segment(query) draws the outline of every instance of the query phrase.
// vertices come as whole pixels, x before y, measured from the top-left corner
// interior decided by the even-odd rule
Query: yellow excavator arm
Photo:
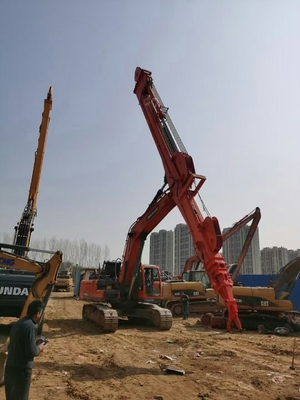
[[[42,300],[44,304],[44,307],[41,318],[42,321],[47,303],[54,287],[59,269],[62,262],[62,251],[57,251],[55,252],[46,250],[32,249],[28,247],[0,243],[0,268],[6,268],[34,273],[35,273],[35,278],[21,312],[19,318],[22,318],[27,315],[28,305],[34,300]],[[48,254],[52,254],[52,257],[46,262],[38,262],[21,257],[3,250],[3,248],[8,249],[25,251],[26,253],[30,251],[35,251]],[[4,384],[4,372],[6,361],[9,342],[9,337],[6,342],[0,348],[0,385]]]
[[[39,187],[42,169],[48,131],[50,120],[50,115],[52,108],[52,95],[53,89],[51,85],[48,92],[47,97],[44,101],[44,108],[42,116],[42,120],[39,131],[38,147],[35,153],[34,163],[28,198],[27,202],[21,217],[15,228],[14,245],[21,246],[29,246],[32,232],[34,231],[34,220],[37,214],[37,206],[36,208]],[[14,250],[14,254],[21,256],[27,256],[27,252],[19,248]]]
[[[27,247],[4,244],[0,243],[0,268],[7,268],[35,273],[35,278],[28,296],[21,313],[20,318],[26,315],[29,303],[34,299],[43,300],[46,307],[46,305],[51,294],[53,288],[56,281],[59,268],[62,262],[62,251],[57,251],[55,252],[43,250],[31,249]],[[13,249],[22,247],[27,252],[31,250],[51,254],[53,256],[46,262],[38,262],[21,257],[15,255],[6,251],[2,250],[2,248],[8,248]]]

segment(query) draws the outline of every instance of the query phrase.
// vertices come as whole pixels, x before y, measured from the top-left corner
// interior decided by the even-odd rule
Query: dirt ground
[[[209,400],[242,399],[287,400],[300,399],[300,337],[296,340],[295,363],[296,370],[290,370],[294,338],[263,335],[258,333],[230,333],[212,330],[200,325],[197,318],[192,318],[186,321],[175,319],[171,330],[166,332],[156,331],[149,327],[130,326],[126,321],[121,321],[119,329],[113,334],[100,334],[94,326],[87,325],[81,318],[82,302],[74,300],[69,293],[54,293],[47,307],[43,334],[50,340],[45,354],[36,358],[31,389],[30,400],[65,400],[69,399],[92,400],[172,400],[176,399],[189,400],[200,399]],[[176,375],[168,373],[164,370],[167,365],[185,370],[185,375]],[[3,386],[0,390],[0,399],[5,399]],[[5,338],[2,334],[0,341],[4,342]],[[164,356],[170,356],[171,360],[165,359]]]

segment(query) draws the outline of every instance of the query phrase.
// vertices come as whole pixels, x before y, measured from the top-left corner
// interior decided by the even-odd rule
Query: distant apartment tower
[[[150,264],[159,266],[162,271],[166,270],[173,273],[173,231],[161,230],[159,232],[155,232],[151,233],[150,238],[150,251],[149,260]]]
[[[298,257],[300,257],[300,249],[296,249],[298,250],[288,250],[288,261],[292,261],[294,259]]]
[[[261,251],[261,257],[262,273],[265,274],[275,274],[284,266],[290,261],[289,256],[289,252],[286,248],[282,247],[271,247],[273,248],[266,247],[268,248],[263,248]]]
[[[223,244],[222,250],[222,254],[227,264],[237,263],[240,255],[249,230],[250,226],[246,225],[233,235],[226,240]],[[257,228],[251,242],[250,246],[246,255],[239,274],[261,274],[262,272],[261,268],[260,251],[259,236],[259,232],[258,228]],[[223,228],[222,234],[223,234],[232,228]]]
[[[188,228],[186,224],[182,223],[181,224],[177,224],[174,230],[174,239],[175,237],[174,244],[174,274],[178,275],[182,273],[185,263],[188,258],[195,253],[193,241]]]

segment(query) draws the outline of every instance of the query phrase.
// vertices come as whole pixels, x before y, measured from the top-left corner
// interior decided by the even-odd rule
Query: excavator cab
[[[298,278],[300,274],[300,257],[298,257],[291,261],[283,267],[280,270],[277,276],[270,286],[274,287],[275,295],[276,299],[281,300],[288,299],[292,292],[297,282]]]
[[[144,302],[149,302],[159,303],[161,299],[162,293],[162,289],[160,268],[158,266],[150,265],[145,266],[141,265],[138,278],[139,282],[138,293],[138,300]]]
[[[206,270],[189,270],[191,271],[183,272],[182,277],[183,280],[189,282],[202,282],[203,286],[204,289],[212,287],[211,286]]]

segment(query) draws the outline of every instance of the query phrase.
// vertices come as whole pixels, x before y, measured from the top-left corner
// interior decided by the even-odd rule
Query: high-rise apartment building
[[[174,274],[177,275],[182,273],[185,263],[188,258],[195,253],[193,241],[188,228],[186,224],[182,223],[177,224],[174,230]]]
[[[268,248],[263,248],[261,251],[261,257],[262,273],[265,274],[277,274],[278,271],[290,261],[289,256],[289,252],[286,248],[282,247],[271,247],[273,248],[266,247]]]
[[[161,230],[159,232],[155,232],[151,233],[150,238],[150,253],[149,260],[150,264],[159,266],[162,271],[166,270],[173,273],[173,231]]]
[[[166,270],[173,274],[178,275],[182,273],[186,260],[195,253],[193,241],[188,228],[186,224],[182,223],[176,225],[174,231],[161,230],[150,234],[150,254],[149,259],[150,263],[159,266],[163,271]],[[300,249],[295,250],[291,250],[281,247],[263,248],[260,252],[259,235],[259,229],[257,228],[241,268],[240,274],[275,274],[290,261],[300,256]],[[247,224],[224,242],[221,253],[227,264],[237,263],[250,228]],[[225,228],[222,233],[227,232],[230,228]]]
[[[292,261],[294,259],[298,257],[300,257],[300,249],[296,249],[298,250],[288,250],[288,261]]]
[[[233,235],[226,240],[223,244],[222,250],[222,254],[227,264],[237,263],[240,255],[249,230],[250,226],[246,225],[243,227]],[[239,274],[261,274],[260,246],[259,241],[259,232],[258,228],[257,228],[251,242],[250,246],[246,255]],[[232,228],[226,228],[222,230],[222,235],[223,234]]]

